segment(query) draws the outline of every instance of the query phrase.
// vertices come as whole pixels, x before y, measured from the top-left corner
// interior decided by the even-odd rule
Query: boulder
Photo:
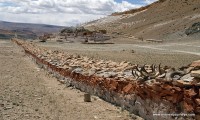
[[[187,74],[183,76],[184,77],[179,78],[185,82],[189,82],[193,81],[194,77],[191,77],[191,74]]]
[[[193,71],[191,72],[191,76],[196,78],[200,78],[200,70],[196,70],[198,71]]]

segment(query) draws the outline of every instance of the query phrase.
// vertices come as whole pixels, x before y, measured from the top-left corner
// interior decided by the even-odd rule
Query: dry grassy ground
[[[57,82],[57,80],[49,75],[44,71],[38,68],[24,53],[19,47],[10,42],[0,41],[0,97],[0,120],[95,120],[93,119],[102,120],[127,120],[131,119],[130,115],[126,111],[122,111],[116,107],[108,103],[107,103],[96,97],[92,97],[92,102],[88,103],[83,102],[83,94],[85,93],[79,91],[72,88],[66,88],[66,86],[61,84]],[[134,119],[140,120],[140,118],[136,117]]]

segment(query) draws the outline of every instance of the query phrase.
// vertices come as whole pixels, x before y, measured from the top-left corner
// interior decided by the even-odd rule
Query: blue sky
[[[116,0],[114,1],[119,2],[126,1],[133,4],[137,4],[146,5],[150,3],[157,1],[155,0]]]
[[[127,1],[127,2],[136,4],[140,4],[144,1],[140,0],[114,0],[117,2]]]
[[[151,3],[157,0],[0,0],[0,20],[6,21],[17,22],[37,23],[48,24],[59,25],[68,26],[93,20],[109,15],[114,12],[124,11],[130,9],[137,8]]]

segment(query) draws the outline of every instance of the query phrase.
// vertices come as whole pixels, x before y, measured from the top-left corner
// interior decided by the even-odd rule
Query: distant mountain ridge
[[[45,33],[53,33],[58,32],[64,28],[66,27],[62,26],[50,25],[45,24],[41,24],[25,23],[19,23],[3,21],[0,21],[0,39],[8,39],[14,36],[16,32],[16,34],[20,37],[25,38],[29,39],[27,38],[31,38],[33,39],[37,38],[37,36],[43,35]]]

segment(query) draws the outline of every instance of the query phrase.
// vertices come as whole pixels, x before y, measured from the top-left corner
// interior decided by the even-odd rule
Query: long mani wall
[[[143,83],[139,82],[132,77],[128,72],[131,72],[131,64],[122,65],[120,66],[125,66],[125,73],[119,75],[117,74],[122,72],[117,69],[118,72],[107,72],[114,69],[101,68],[101,71],[99,75],[94,73],[90,74],[92,67],[87,67],[83,65],[77,66],[82,63],[77,63],[77,61],[83,62],[82,56],[78,56],[68,55],[68,59],[64,53],[58,51],[54,51],[48,52],[49,50],[40,47],[34,44],[29,42],[16,39],[12,39],[12,41],[23,48],[27,56],[28,56],[41,68],[45,69],[50,73],[57,77],[60,82],[69,86],[73,86],[77,89],[97,96],[106,101],[121,107],[127,110],[131,113],[138,115],[145,119],[150,120],[170,120],[176,118],[181,120],[184,119],[200,119],[199,115],[200,111],[200,95],[199,84],[192,84],[186,85],[180,82],[174,84],[170,82],[164,82],[164,80],[156,79],[148,83]],[[90,62],[91,59],[87,59],[89,62],[84,62],[92,66],[99,65],[94,61]],[[200,66],[200,62],[196,62],[190,65]],[[77,65],[70,65],[72,61],[76,61]],[[43,52],[49,53],[44,57]],[[194,78],[196,81],[200,80],[199,78]],[[89,71],[89,73],[85,73],[84,71]],[[65,64],[59,64],[63,62]],[[117,68],[116,66],[111,68]],[[104,63],[107,61],[103,61]]]

